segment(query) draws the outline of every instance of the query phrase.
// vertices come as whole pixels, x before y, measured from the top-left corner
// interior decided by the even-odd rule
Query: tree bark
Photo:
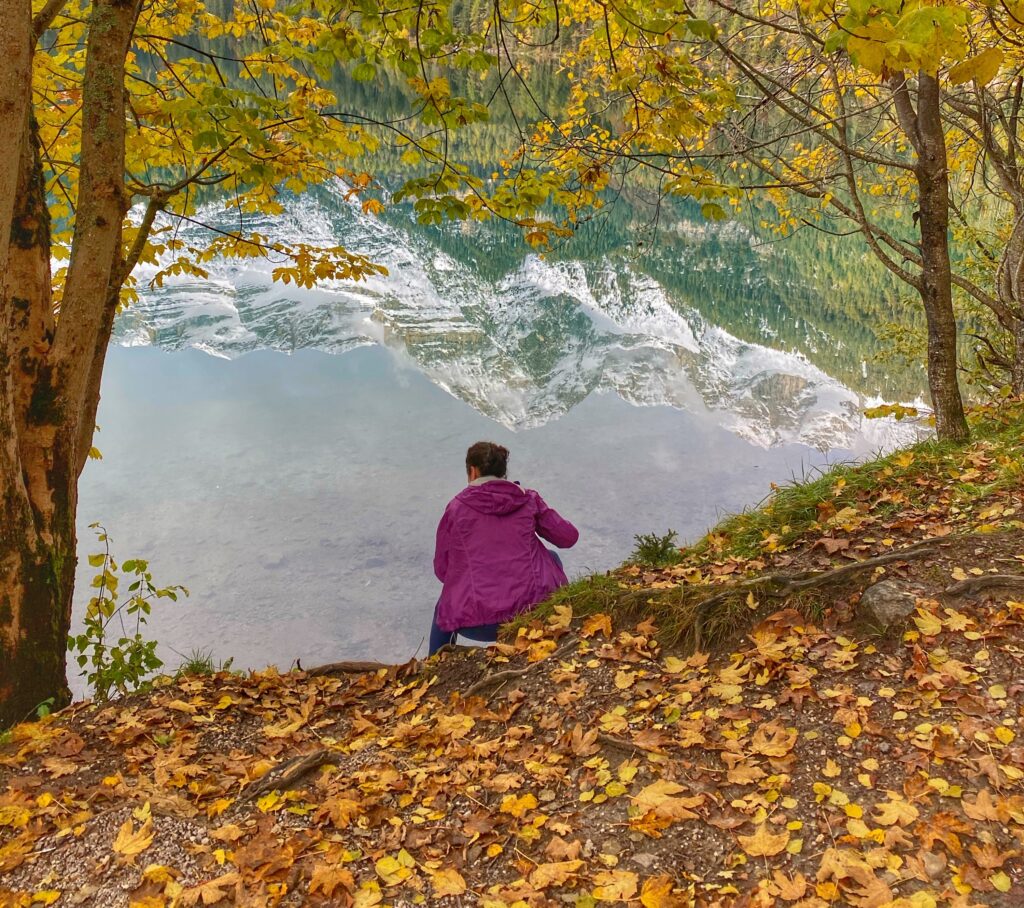
[[[0,133],[9,143],[0,158],[0,727],[29,715],[37,704],[51,696],[60,697],[63,673],[64,642],[55,640],[47,609],[41,613],[25,607],[30,600],[52,602],[54,586],[50,581],[61,570],[45,550],[38,535],[26,479],[23,472],[16,387],[22,370],[11,342],[18,342],[18,327],[25,313],[16,286],[21,255],[18,226],[22,223],[29,175],[25,165],[28,146],[33,34],[29,0],[0,0]],[[47,649],[48,659],[31,659]],[[36,668],[43,670],[43,681],[33,672]]]
[[[32,714],[36,706],[47,700],[57,709],[71,700],[64,667],[74,579],[76,542],[75,513],[77,498],[76,477],[64,469],[58,455],[63,427],[56,408],[50,354],[54,331],[50,261],[50,224],[38,134],[32,121],[21,147],[16,206],[11,233],[7,278],[9,312],[7,349],[11,360],[12,398],[21,483],[30,513],[21,543],[19,577],[9,591],[20,634],[0,671],[0,685],[13,678],[16,689],[13,696],[4,699],[0,720],[15,721]]]
[[[1001,327],[1011,335],[1012,344],[1009,371],[1011,389],[1017,396],[1024,395],[1024,187],[1017,187],[1018,194],[1013,198],[1015,209],[1015,221],[1009,238],[1000,256],[997,274],[996,289],[1000,306],[994,313]]]
[[[918,107],[916,120],[918,157],[915,170],[919,187],[922,268],[919,289],[926,316],[928,339],[928,377],[938,437],[944,440],[965,440],[969,434],[957,375],[957,327],[953,308],[952,281],[948,234],[949,210],[948,157],[940,106],[940,92],[937,78],[922,72],[918,77]]]
[[[1016,396],[1024,396],[1024,319],[1016,318],[1013,328],[1013,360],[1011,364],[1011,389]]]
[[[8,58],[0,61],[0,134],[18,137],[12,154],[0,157],[0,233],[9,244],[4,284],[0,348],[3,384],[0,388],[0,506],[0,727],[27,718],[42,701],[59,708],[71,699],[66,679],[66,642],[70,623],[76,560],[77,483],[91,443],[102,365],[110,334],[122,271],[122,226],[129,202],[124,185],[125,130],[125,60],[139,10],[137,0],[95,0],[89,20],[82,108],[82,138],[74,240],[59,321],[55,322],[51,294],[49,217],[37,133],[29,124],[32,39],[31,5],[21,0],[0,0],[0,12],[17,1],[27,63],[14,73]],[[4,90],[15,84],[25,87],[20,131],[15,129],[16,111],[5,103]],[[7,166],[14,166],[16,183],[11,190]]]

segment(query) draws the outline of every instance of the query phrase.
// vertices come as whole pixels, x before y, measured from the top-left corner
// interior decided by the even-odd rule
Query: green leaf
[[[351,74],[353,79],[357,81],[371,81],[377,76],[376,67],[369,63],[363,62],[353,69]]]
[[[716,203],[712,202],[708,202],[701,205],[701,214],[706,220],[717,221],[726,219],[727,215],[724,209]]]
[[[92,554],[88,556],[88,564],[93,567],[98,567],[102,566],[107,557],[103,554]]]
[[[707,20],[701,19],[691,19],[686,22],[687,29],[696,37],[711,40],[716,36],[716,29],[714,25]]]
[[[847,33],[841,29],[835,29],[829,35],[825,42],[824,49],[826,53],[833,53],[846,46]]]

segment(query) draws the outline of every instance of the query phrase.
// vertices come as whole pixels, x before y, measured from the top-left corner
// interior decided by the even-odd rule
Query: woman
[[[538,604],[567,581],[558,556],[542,544],[541,537],[559,548],[570,548],[578,541],[579,531],[545,503],[538,493],[506,480],[508,449],[490,442],[478,442],[469,448],[466,457],[468,484],[448,505],[438,527],[434,563],[435,574],[444,586],[435,610],[430,640],[430,655],[460,635],[479,642],[495,642],[500,624]]]

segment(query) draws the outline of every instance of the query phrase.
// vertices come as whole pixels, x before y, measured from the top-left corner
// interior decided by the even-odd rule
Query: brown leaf
[[[783,757],[791,751],[797,740],[797,729],[786,729],[774,723],[768,723],[758,727],[752,738],[751,746],[754,753],[770,757]]]
[[[786,901],[795,901],[803,898],[807,889],[807,880],[802,873],[796,872],[791,879],[779,870],[775,870],[773,874],[773,880],[778,890],[779,897]]]
[[[228,897],[227,889],[236,885],[241,880],[238,872],[230,872],[211,880],[200,883],[183,891],[180,896],[182,904],[190,908],[201,903],[204,906],[214,905]]]
[[[320,891],[325,896],[332,899],[332,904],[343,904],[348,905],[352,903],[352,899],[349,894],[355,890],[356,886],[353,876],[348,870],[338,864],[329,864],[325,863],[318,865],[314,868],[310,882],[309,890],[312,895]],[[335,892],[341,886],[346,892],[337,896]]]
[[[449,867],[435,872],[430,879],[435,898],[441,898],[447,896],[459,896],[466,892],[467,888],[466,881],[458,871],[453,868]]]
[[[961,803],[965,814],[970,818],[977,821],[996,821],[1000,819],[997,808],[988,789],[981,789],[973,803],[963,799]]]
[[[638,875],[632,872],[612,870],[595,873],[594,882],[597,884],[592,894],[595,899],[603,901],[628,901],[634,897],[638,888]]]

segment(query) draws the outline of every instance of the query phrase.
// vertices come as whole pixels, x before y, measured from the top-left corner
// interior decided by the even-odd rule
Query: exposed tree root
[[[948,536],[927,539],[904,548],[860,561],[852,562],[830,570],[793,573],[771,573],[723,585],[707,585],[687,588],[688,592],[704,590],[714,591],[714,595],[699,602],[694,621],[694,632],[695,650],[702,650],[704,625],[712,609],[742,593],[756,591],[776,599],[811,589],[817,589],[839,581],[851,575],[895,562],[912,560],[927,555],[939,546],[948,544],[955,539],[966,538]]]
[[[1024,589],[1024,575],[1002,574],[986,574],[968,578],[953,584],[945,589],[943,593],[950,596],[969,596],[990,588],[1017,588]]]
[[[274,790],[285,790],[291,787],[303,777],[312,771],[324,765],[338,762],[338,755],[325,748],[289,759],[271,769],[247,790],[239,800],[250,801]]]
[[[532,663],[521,669],[510,669],[490,674],[474,684],[465,692],[464,697],[468,698],[475,695],[493,685],[502,683],[506,681],[522,677],[532,672],[549,659],[558,659],[576,645],[577,640],[574,635],[568,642],[564,644],[543,660]]]
[[[323,675],[374,672],[384,669],[390,671],[394,671],[398,677],[404,677],[411,674],[415,674],[419,669],[420,662],[414,658],[405,663],[399,664],[391,664],[374,661],[343,661],[325,664],[306,669],[297,663],[298,669],[311,676],[319,676]]]

